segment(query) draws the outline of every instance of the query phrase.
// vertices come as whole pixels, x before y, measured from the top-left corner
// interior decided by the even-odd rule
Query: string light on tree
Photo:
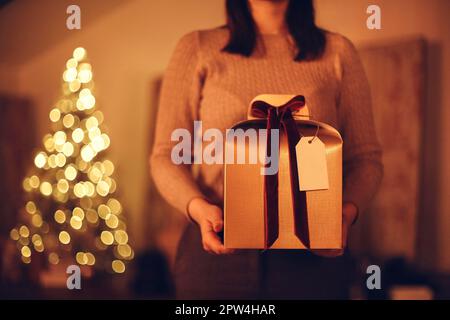
[[[21,218],[21,223],[10,231],[10,238],[15,241],[23,263],[30,263],[35,255],[44,254],[50,264],[57,264],[66,259],[73,263],[109,270],[116,273],[123,273],[126,269],[126,262],[134,258],[134,251],[128,243],[128,236],[121,204],[115,195],[117,184],[114,178],[114,163],[103,156],[110,144],[110,139],[103,124],[104,116],[97,108],[97,102],[93,92],[94,89],[92,67],[87,61],[86,49],[80,47],[73,50],[73,55],[66,63],[66,68],[62,76],[63,83],[62,87],[63,95],[51,110],[49,116],[51,131],[43,137],[42,148],[35,153],[30,174],[22,181],[26,199]]]

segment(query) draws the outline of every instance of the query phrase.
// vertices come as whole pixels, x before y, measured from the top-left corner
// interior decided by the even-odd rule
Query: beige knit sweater
[[[349,40],[335,33],[327,33],[327,43],[325,53],[321,59],[308,62],[294,62],[295,49],[286,35],[261,35],[254,52],[249,58],[220,51],[228,40],[228,32],[225,27],[188,33],[178,43],[168,66],[162,86],[156,128],[155,144],[151,158],[151,172],[157,187],[164,198],[177,209],[185,213],[189,201],[195,197],[206,197],[212,202],[220,205],[223,199],[223,165],[200,164],[195,178],[189,165],[175,165],[171,159],[171,149],[178,142],[171,142],[171,132],[177,128],[187,128],[192,132],[194,120],[203,120],[203,132],[209,128],[219,128],[223,133],[239,121],[245,120],[250,101],[258,94],[304,94],[312,118],[330,124],[339,130],[344,140],[343,158],[344,168],[343,201],[353,202],[362,212],[374,194],[381,180],[383,169],[381,159],[381,151],[374,128],[369,85],[356,50]]]

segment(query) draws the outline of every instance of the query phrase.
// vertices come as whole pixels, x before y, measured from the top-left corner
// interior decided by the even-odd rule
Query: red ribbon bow
[[[271,148],[271,143],[270,134],[272,129],[281,129],[286,135],[288,144],[291,185],[291,194],[293,206],[295,234],[300,241],[308,248],[310,247],[307,209],[306,198],[306,191],[300,191],[297,165],[296,146],[301,138],[301,135],[297,128],[296,122],[293,117],[293,113],[298,111],[305,106],[305,100],[304,96],[296,96],[285,104],[283,106],[275,107],[263,101],[256,101],[252,104],[251,115],[258,118],[267,119],[266,129],[267,133],[266,152],[270,152]],[[278,170],[276,174],[264,176],[264,201],[265,248],[271,247],[278,237],[279,233],[278,192]]]

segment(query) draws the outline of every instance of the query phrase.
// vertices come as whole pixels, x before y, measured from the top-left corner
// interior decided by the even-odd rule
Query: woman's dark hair
[[[298,50],[294,59],[297,61],[314,60],[320,57],[324,51],[326,42],[325,31],[317,27],[315,23],[315,14],[313,0],[290,0],[286,12],[286,23],[290,34],[295,42],[296,46]],[[248,4],[248,0],[226,0],[227,26],[230,32],[229,41],[223,49],[226,52],[243,55],[247,57],[251,55],[256,44],[257,34],[257,28],[253,20]]]

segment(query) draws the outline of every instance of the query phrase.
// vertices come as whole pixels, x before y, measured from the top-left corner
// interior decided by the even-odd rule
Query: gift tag
[[[325,190],[329,188],[329,184],[327,166],[325,145],[318,137],[306,136],[300,139],[296,146],[297,165],[299,181],[300,191]]]

